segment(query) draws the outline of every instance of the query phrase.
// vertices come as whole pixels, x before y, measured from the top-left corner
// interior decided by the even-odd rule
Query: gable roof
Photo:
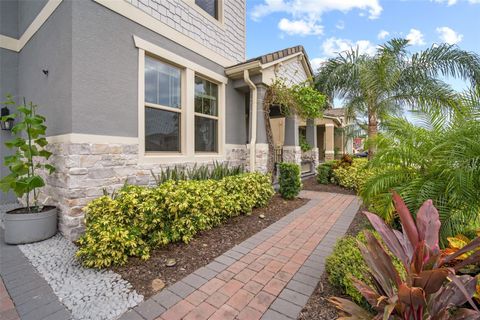
[[[273,63],[278,60],[280,60],[288,57],[294,55],[301,53],[303,54],[305,63],[311,75],[314,75],[313,70],[309,61],[307,53],[302,45],[299,45],[287,48],[255,57],[247,60],[241,63],[236,64],[227,68],[228,69],[234,68],[240,66],[250,64],[253,62],[257,62],[263,65]]]
[[[339,117],[345,116],[346,109],[344,108],[333,108],[325,110],[324,111],[324,115],[328,116]]]

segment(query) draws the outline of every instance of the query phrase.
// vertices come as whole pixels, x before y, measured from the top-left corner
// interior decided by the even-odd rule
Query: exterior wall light
[[[13,126],[14,119],[10,117],[8,117],[10,114],[10,110],[7,108],[9,107],[3,107],[0,111],[0,116],[1,114],[0,120],[0,124],[1,130],[4,130],[11,131]]]

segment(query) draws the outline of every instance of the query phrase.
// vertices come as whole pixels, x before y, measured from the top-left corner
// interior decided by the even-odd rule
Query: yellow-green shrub
[[[340,186],[358,191],[360,190],[362,186],[369,177],[373,175],[371,169],[367,168],[368,160],[366,159],[354,159],[351,165],[339,166],[333,169],[333,175],[335,180]]]
[[[188,181],[168,181],[155,188],[135,186],[126,186],[114,197],[104,196],[92,201],[85,209],[86,217],[86,233],[77,241],[80,247],[77,255],[85,266],[99,268],[125,264],[130,256],[136,256],[148,260],[150,250],[154,247],[178,241],[188,243],[197,232],[209,229],[236,215],[250,213],[254,207],[265,206],[274,193],[269,176],[256,173],[247,173],[216,180]]]

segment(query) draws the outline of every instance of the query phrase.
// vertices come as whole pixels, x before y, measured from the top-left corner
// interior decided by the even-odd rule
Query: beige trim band
[[[51,15],[60,4],[64,0],[49,0],[42,9],[22,35],[19,39],[12,38],[4,35],[0,35],[0,48],[11,50],[17,52],[21,51],[26,44],[40,28]]]
[[[77,143],[100,144],[138,144],[138,137],[113,136],[105,135],[86,134],[72,133],[59,135],[49,136],[46,138],[49,143]]]
[[[127,2],[122,0],[94,0],[94,1],[115,12],[149,29],[185,47],[190,49],[214,62],[219,64],[224,67],[235,64],[236,62],[226,58],[218,53],[206,47],[193,39],[174,29]]]

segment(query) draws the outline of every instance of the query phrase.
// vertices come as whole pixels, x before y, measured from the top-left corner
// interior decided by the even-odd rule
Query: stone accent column
[[[293,115],[285,117],[285,136],[283,150],[283,161],[286,162],[295,163],[301,165],[302,152],[299,143],[299,133],[298,124],[299,122],[297,116]]]
[[[256,171],[267,173],[268,155],[268,144],[266,128],[265,120],[265,116],[263,107],[264,99],[266,93],[267,87],[263,84],[257,85],[257,119],[255,155],[255,166]]]
[[[328,123],[326,124],[325,125],[325,161],[329,161],[334,160],[334,125],[329,123]]]
[[[317,141],[317,128],[315,124],[315,120],[313,119],[307,119],[306,133],[306,137],[307,141],[312,148],[312,149],[307,152],[305,156],[309,158],[309,159],[312,163],[313,170],[314,172],[319,163],[319,151]]]

